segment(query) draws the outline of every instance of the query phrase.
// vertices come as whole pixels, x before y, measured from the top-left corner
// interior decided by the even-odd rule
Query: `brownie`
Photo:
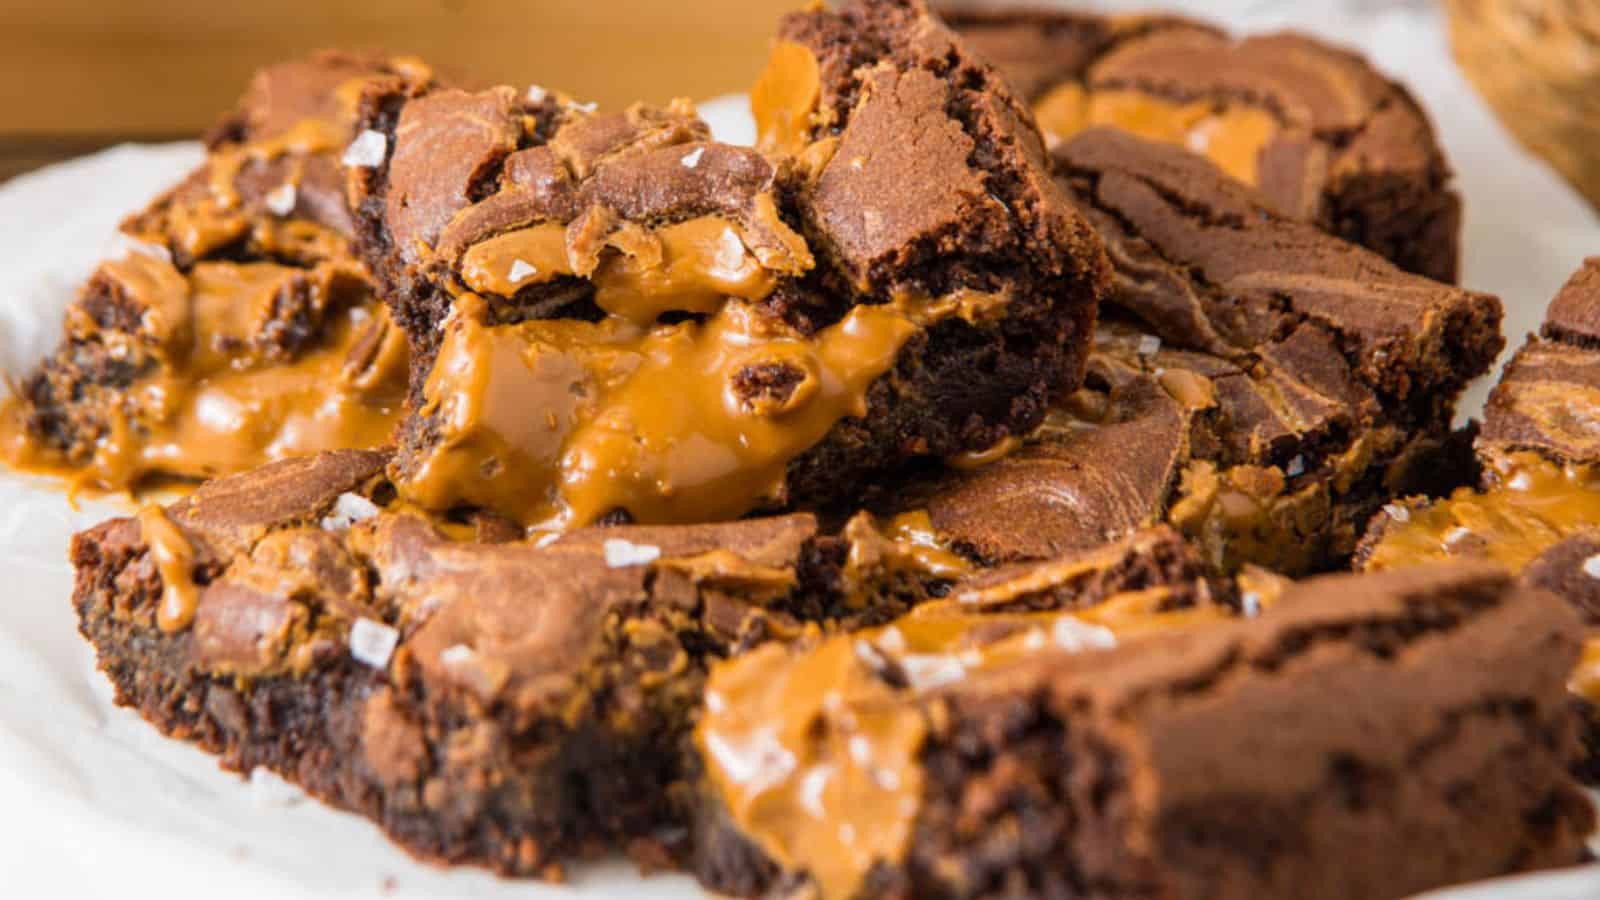
[[[1033,106],[1047,138],[1063,140],[1093,125],[1111,125],[1204,154],[1235,177],[1257,186],[1276,208],[1380,254],[1409,271],[1452,283],[1458,276],[1461,200],[1451,186],[1452,171],[1425,112],[1404,87],[1380,73],[1359,55],[1303,34],[1287,32],[1236,39],[1212,26],[1174,16],[1100,16],[1083,12],[1030,9],[960,9],[947,14],[954,28],[1016,83]]]
[[[1552,301],[1539,334],[1531,336],[1513,358],[1490,397],[1476,451],[1483,470],[1479,485],[1459,489],[1445,499],[1411,498],[1385,506],[1373,520],[1355,561],[1365,571],[1390,569],[1438,559],[1462,557],[1491,559],[1558,593],[1577,605],[1594,633],[1600,604],[1588,582],[1600,576],[1600,560],[1590,563],[1592,530],[1600,526],[1600,317],[1600,259],[1589,259]],[[1572,679],[1574,696],[1591,726],[1588,756],[1582,767],[1587,778],[1600,784],[1600,725],[1595,725],[1600,692],[1594,672],[1600,640],[1591,640],[1585,669]]]
[[[3,412],[7,457],[19,465],[69,471],[79,483],[123,490],[160,477],[199,478],[251,469],[266,461],[325,449],[377,446],[388,442],[404,399],[408,368],[406,343],[375,296],[371,279],[352,251],[353,222],[345,206],[338,159],[350,142],[359,91],[369,83],[426,81],[432,76],[415,60],[329,52],[263,69],[233,111],[211,134],[204,164],[125,223],[121,230],[138,244],[125,257],[105,262],[95,271],[67,311],[62,343],[20,386],[19,396]]]
[[[1172,605],[1210,598],[1199,561],[1170,529],[1142,533],[1095,551],[1007,571],[962,573],[899,525],[857,516],[838,533],[827,533],[807,514],[688,526],[614,526],[528,541],[493,517],[449,518],[427,515],[395,499],[384,451],[340,451],[280,463],[204,485],[188,499],[103,524],[74,538],[75,609],[117,696],[167,734],[197,744],[237,772],[266,766],[327,802],[370,818],[404,848],[427,860],[484,865],[506,874],[557,877],[564,861],[622,848],[653,865],[687,857],[698,767],[688,743],[708,663],[764,642],[878,625],[933,595],[981,597],[984,608],[1020,612],[1089,605],[1112,594],[1169,587]]]
[[[1533,560],[1522,573],[1523,580],[1562,597],[1579,612],[1584,630],[1584,653],[1568,684],[1583,743],[1583,754],[1574,772],[1588,785],[1600,785],[1600,530],[1590,530],[1556,543]]]
[[[1256,619],[1232,620],[1207,607],[1163,610],[1142,593],[1109,600],[1110,607],[1014,622],[997,630],[948,632],[923,606],[884,630],[833,638],[804,651],[772,644],[713,668],[707,687],[707,711],[696,731],[716,807],[705,816],[722,835],[700,869],[710,889],[742,896],[895,897],[1015,897],[1400,898],[1443,885],[1575,863],[1583,857],[1595,810],[1565,770],[1575,743],[1562,685],[1577,654],[1573,612],[1556,598],[1484,564],[1456,564],[1382,575],[1328,577],[1295,585]]]
[[[544,530],[608,521],[689,523],[852,500],[865,484],[914,460],[980,451],[1036,428],[1053,398],[1078,386],[1107,265],[1099,241],[1056,181],[1027,109],[917,1],[863,0],[836,12],[815,9],[785,18],[775,59],[756,93],[792,103],[787,143],[761,152],[714,142],[686,104],[602,114],[546,89],[463,91],[391,83],[363,95],[365,140],[384,150],[348,173],[364,250],[413,346],[413,413],[404,424],[394,473],[402,497],[434,510],[477,505]],[[915,133],[917,152],[902,152],[905,135]]]
[[[1453,487],[1471,476],[1470,455],[1451,429],[1455,402],[1464,384],[1487,370],[1502,346],[1499,301],[1405,273],[1375,255],[1272,210],[1259,194],[1181,150],[1108,129],[1094,129],[1057,148],[1058,171],[1108,246],[1115,269],[1084,388],[1053,410],[1043,429],[1007,456],[984,466],[951,474],[897,501],[926,508],[935,532],[965,553],[989,562],[1045,556],[1094,544],[1150,523],[1169,522],[1194,539],[1213,563],[1230,572],[1249,562],[1297,575],[1345,565],[1370,515],[1396,494]]]

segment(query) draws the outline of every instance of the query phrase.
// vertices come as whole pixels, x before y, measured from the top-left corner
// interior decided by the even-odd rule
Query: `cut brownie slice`
[[[879,625],[914,603],[950,589],[951,572],[930,576],[926,547],[883,534],[858,517],[839,536],[824,534],[807,514],[696,526],[622,526],[574,531],[555,540],[494,542],[497,521],[459,522],[425,516],[391,498],[384,453],[349,451],[291,461],[205,485],[189,499],[104,524],[75,537],[76,603],[82,632],[95,647],[118,696],[165,732],[196,743],[239,772],[265,765],[328,802],[371,818],[405,848],[428,859],[485,865],[508,874],[555,876],[561,861],[621,847],[658,863],[685,849],[696,767],[688,743],[708,662],[770,639],[794,639],[824,629]],[[1165,606],[1203,596],[1199,564],[1174,532],[1159,531],[1029,570],[974,575],[956,591],[998,614],[1093,604],[1111,594],[1174,585]]]
[[[1343,566],[1369,517],[1391,496],[1441,485],[1471,467],[1450,457],[1460,443],[1450,434],[1455,401],[1464,384],[1487,369],[1502,346],[1499,301],[1406,274],[1372,254],[1268,209],[1257,194],[1193,155],[1100,128],[1081,135],[1056,151],[1060,172],[1108,245],[1115,269],[1085,390],[1060,407],[1030,443],[996,463],[956,475],[907,501],[927,508],[934,530],[958,548],[988,561],[1045,556],[1094,544],[1152,522],[1169,521],[1199,542],[1210,559],[1228,571],[1250,562],[1294,574]]]
[[[1235,177],[1259,187],[1276,208],[1375,251],[1405,269],[1443,281],[1456,280],[1462,203],[1450,184],[1452,172],[1425,113],[1404,87],[1381,74],[1359,55],[1295,32],[1234,39],[1211,26],[1170,16],[1100,16],[1079,12],[958,10],[949,14],[953,27],[1017,83],[1031,101],[1046,136],[1064,140],[1094,125],[1111,125],[1204,154]]]
[[[696,738],[709,773],[722,854],[702,866],[714,890],[823,897],[1003,897],[1401,898],[1434,887],[1581,860],[1595,812],[1565,770],[1574,742],[1561,685],[1577,654],[1571,611],[1549,593],[1520,586],[1495,567],[1462,564],[1380,576],[1326,578],[1294,586],[1258,620],[1230,622],[1206,609],[1162,612],[1123,597],[1111,609],[1062,614],[1007,628],[923,629],[922,609],[882,631],[834,638],[804,652],[771,644],[713,669]]]
[[[395,479],[402,496],[431,509],[483,506],[529,525],[557,529],[601,521],[694,522],[850,500],[870,479],[914,460],[981,450],[1036,428],[1051,400],[1079,383],[1106,265],[1099,242],[1050,173],[1041,140],[1025,108],[918,3],[863,0],[836,14],[816,9],[785,19],[780,58],[757,92],[798,102],[790,154],[775,162],[751,149],[718,144],[686,106],[600,115],[547,91],[374,89],[363,99],[369,138],[388,150],[350,171],[364,246],[414,344],[414,412],[404,428]]]
[[[101,265],[68,310],[63,343],[21,386],[20,395],[4,412],[8,458],[22,465],[74,471],[79,481],[110,489],[132,488],[150,477],[199,478],[251,469],[268,460],[326,449],[387,444],[402,405],[408,368],[405,342],[373,295],[371,281],[351,250],[352,221],[345,207],[337,159],[350,142],[359,92],[371,82],[424,82],[430,77],[416,61],[330,52],[264,69],[256,77],[235,111],[213,132],[205,164],[122,226],[125,233],[142,243],[135,253]]]
[[[1600,587],[1600,557],[1581,552],[1600,525],[1600,258],[1588,260],[1552,302],[1539,335],[1532,336],[1511,361],[1489,401],[1476,449],[1484,471],[1479,488],[1462,488],[1445,500],[1417,498],[1387,506],[1375,519],[1357,557],[1357,568],[1376,571],[1453,557],[1486,558],[1527,574],[1528,578],[1567,597],[1585,613],[1592,631],[1600,622],[1595,590]],[[1573,678],[1573,690],[1593,722],[1600,719],[1600,633],[1590,641],[1586,669]],[[1600,782],[1600,728],[1597,724],[1586,769],[1587,776]]]

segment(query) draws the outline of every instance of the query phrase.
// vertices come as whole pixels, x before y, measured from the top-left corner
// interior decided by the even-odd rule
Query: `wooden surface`
[[[747,88],[760,69],[776,17],[802,4],[799,0],[261,0],[234,4],[207,0],[0,0],[0,179],[36,164],[128,138],[198,134],[233,102],[253,69],[271,61],[329,46],[376,47],[411,53],[500,82],[544,84],[615,109],[634,100],[661,102],[680,95],[698,99]]]

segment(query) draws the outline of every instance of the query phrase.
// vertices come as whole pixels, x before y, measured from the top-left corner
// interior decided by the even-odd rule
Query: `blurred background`
[[[197,135],[231,105],[253,70],[262,64],[322,47],[372,47],[414,53],[438,65],[460,67],[492,82],[540,83],[613,108],[635,100],[664,101],[678,94],[699,99],[746,89],[760,71],[775,19],[801,0],[270,0],[240,4],[207,0],[0,0],[0,180],[39,164],[123,140],[165,139]]]
[[[676,95],[702,99],[747,89],[761,68],[776,17],[805,0],[272,0],[242,4],[208,0],[0,0],[0,181],[33,168],[123,141],[164,140],[196,136],[231,106],[254,68],[321,47],[379,48],[417,54],[437,65],[475,74],[488,82],[544,84],[614,109],[636,100],[662,102]],[[1253,28],[1292,25],[1365,45],[1379,64],[1416,84],[1437,75],[1436,47],[1450,37],[1466,75],[1517,138],[1600,205],[1600,0],[935,0],[973,5],[1025,4],[1124,9],[1154,6]]]

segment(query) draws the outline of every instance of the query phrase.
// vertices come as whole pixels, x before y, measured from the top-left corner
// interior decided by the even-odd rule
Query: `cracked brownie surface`
[[[1257,187],[1275,208],[1370,249],[1404,269],[1451,283],[1457,278],[1462,204],[1451,186],[1452,172],[1425,113],[1404,87],[1376,71],[1360,55],[1292,31],[1237,39],[1210,25],[1173,16],[1147,15],[1108,16],[1036,10],[966,10],[953,3],[952,27],[1015,82],[1031,103],[1048,138],[1062,141],[1091,126],[1110,125],[1203,154],[1233,176]]]
[[[1574,741],[1561,686],[1577,651],[1571,610],[1549,593],[1522,586],[1495,567],[1459,564],[1378,576],[1322,578],[1287,588],[1254,620],[1237,621],[1206,605],[1171,608],[1148,593],[1113,598],[1102,606],[947,634],[937,627],[937,606],[921,607],[888,627],[798,650],[773,644],[713,668],[698,737],[722,835],[700,869],[710,888],[743,896],[894,897],[1105,896],[1401,898],[1423,890],[1505,873],[1565,865],[1582,857],[1595,812],[1564,770]]]
[[[1348,560],[1369,517],[1393,495],[1455,487],[1471,473],[1450,424],[1462,386],[1488,368],[1502,346],[1498,300],[1406,274],[1376,256],[1273,211],[1254,193],[1188,153],[1112,130],[1097,128],[1057,148],[1057,170],[1105,241],[1115,269],[1084,389],[1054,410],[1045,427],[1003,460],[946,478],[907,502],[927,507],[934,530],[955,546],[987,561],[1036,557],[1094,544],[1152,522],[1168,521],[1197,541],[1211,561],[1228,570],[1250,562],[1294,574],[1336,568]]]
[[[1100,243],[1054,179],[1030,115],[989,67],[975,61],[921,2],[866,0],[836,12],[810,11],[785,19],[772,64],[755,91],[767,131],[762,152],[714,143],[686,105],[600,114],[550,91],[373,90],[366,93],[364,128],[389,152],[350,173],[364,248],[414,346],[413,404],[394,469],[401,495],[432,509],[484,505],[531,526],[549,529],[602,521],[683,522],[733,518],[752,511],[817,507],[853,497],[869,480],[919,459],[981,451],[1035,428],[1052,400],[1079,383],[1106,266]]]
[[[403,335],[393,327],[351,245],[353,223],[344,202],[338,159],[349,143],[360,90],[371,82],[428,81],[427,69],[414,60],[330,52],[262,69],[232,114],[212,130],[205,164],[121,226],[140,245],[123,258],[101,264],[66,313],[64,340],[21,385],[19,395],[4,412],[7,456],[25,466],[68,471],[80,483],[114,490],[165,477],[196,479],[243,471],[271,460],[326,449],[379,446],[389,440],[404,398],[408,362]]]

